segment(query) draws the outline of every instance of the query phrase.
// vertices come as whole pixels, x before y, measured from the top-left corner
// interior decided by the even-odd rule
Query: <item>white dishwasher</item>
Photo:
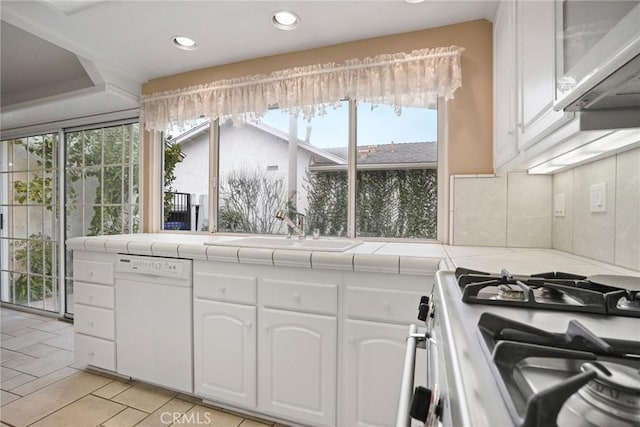
[[[117,372],[133,378],[190,393],[193,391],[192,308],[192,260],[128,255],[118,255],[115,268],[116,306],[116,338]]]

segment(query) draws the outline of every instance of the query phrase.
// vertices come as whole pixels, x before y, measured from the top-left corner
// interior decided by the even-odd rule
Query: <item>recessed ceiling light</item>
[[[281,10],[282,11],[277,11],[272,14],[272,22],[274,26],[280,29],[285,30],[291,30],[295,28],[299,25],[300,21],[299,17],[294,13],[289,11]]]
[[[195,50],[197,46],[197,43],[192,39],[188,37],[184,36],[178,36],[180,35],[176,36],[173,36],[172,39],[173,44],[178,48],[185,50]]]
[[[412,3],[412,4],[424,2],[426,0],[404,0],[408,3]]]

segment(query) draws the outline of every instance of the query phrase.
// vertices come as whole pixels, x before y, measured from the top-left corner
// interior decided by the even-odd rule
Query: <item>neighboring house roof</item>
[[[346,164],[346,159],[303,141],[298,141],[298,147],[311,153],[315,158],[319,157],[324,161],[330,164]],[[210,122],[207,121],[192,128],[168,140],[169,143],[180,143],[180,144],[194,140],[202,133],[209,130],[210,126]],[[288,143],[289,134],[266,124],[260,122],[258,123],[246,122],[242,124],[251,126],[264,132],[272,135]]]
[[[206,121],[202,123],[192,128],[191,128],[180,134],[167,140],[167,142],[174,143],[183,143],[194,139],[204,132],[209,130],[210,126],[210,121]]]
[[[419,165],[422,167],[434,166],[437,162],[437,143],[433,141],[429,142],[395,143],[366,146],[358,146],[358,167],[362,166],[375,169],[380,168],[390,168],[404,165],[409,166]],[[313,170],[323,170],[336,169],[337,164],[324,161],[316,161],[311,168]],[[324,150],[346,160],[348,148],[344,147],[339,147],[335,148],[328,148]]]
[[[437,142],[431,141],[429,142],[395,143],[365,146],[358,146],[358,166],[362,168],[377,169],[387,169],[405,166],[420,167],[434,167],[437,163]],[[347,168],[348,147],[339,147],[323,149],[312,145],[304,141],[298,141],[298,147],[312,154],[313,158],[310,170],[329,170],[336,169],[343,170]],[[207,121],[188,130],[168,141],[172,143],[183,143],[194,140],[202,133],[209,130],[211,124]],[[248,125],[278,138],[284,142],[288,142],[288,134],[278,129],[263,123],[244,122]]]

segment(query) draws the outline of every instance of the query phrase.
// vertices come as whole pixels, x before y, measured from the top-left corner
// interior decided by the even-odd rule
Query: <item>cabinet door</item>
[[[555,3],[551,1],[525,1],[519,0],[516,4],[518,78],[518,111],[519,132],[518,141],[521,150],[526,150],[528,146],[537,142],[565,122],[565,113],[561,111],[553,111],[555,91]],[[570,119],[573,115],[569,113],[566,118]]]
[[[258,363],[258,408],[266,413],[316,426],[335,426],[336,384],[336,347],[337,321],[335,317],[267,309],[260,309],[260,328],[258,342],[258,351],[260,355]]]
[[[194,358],[195,394],[215,400],[220,400],[240,405],[247,408],[256,406],[256,307],[196,299],[194,305]]]
[[[494,168],[498,168],[516,157],[519,153],[517,148],[516,131],[516,60],[515,5],[513,0],[499,2],[494,21],[494,79],[493,83],[494,105]]]
[[[347,319],[344,324],[342,384],[343,396],[341,409],[342,419],[341,426],[392,427],[395,423],[403,370],[408,326]],[[416,354],[416,385],[426,384],[426,362],[424,358],[424,351],[418,350]]]

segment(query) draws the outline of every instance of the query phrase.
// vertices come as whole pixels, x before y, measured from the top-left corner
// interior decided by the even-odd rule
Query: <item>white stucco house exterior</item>
[[[328,163],[346,166],[346,159],[296,138],[292,142],[288,134],[263,123],[244,123],[237,128],[229,122],[220,126],[219,173],[220,181],[223,185],[229,172],[241,170],[260,170],[284,179],[284,186],[289,194],[294,191],[296,195],[296,210],[305,213],[307,206],[307,196],[304,184],[306,172],[310,165],[317,163]],[[208,216],[206,211],[208,188],[207,176],[210,163],[209,145],[210,125],[207,121],[169,140],[169,142],[181,144],[183,159],[176,166],[174,173],[176,178],[172,185],[176,192],[191,194],[193,199],[199,206],[204,215],[198,215],[199,230],[203,220]],[[289,168],[296,171],[290,180]],[[295,152],[295,158],[288,153]]]

